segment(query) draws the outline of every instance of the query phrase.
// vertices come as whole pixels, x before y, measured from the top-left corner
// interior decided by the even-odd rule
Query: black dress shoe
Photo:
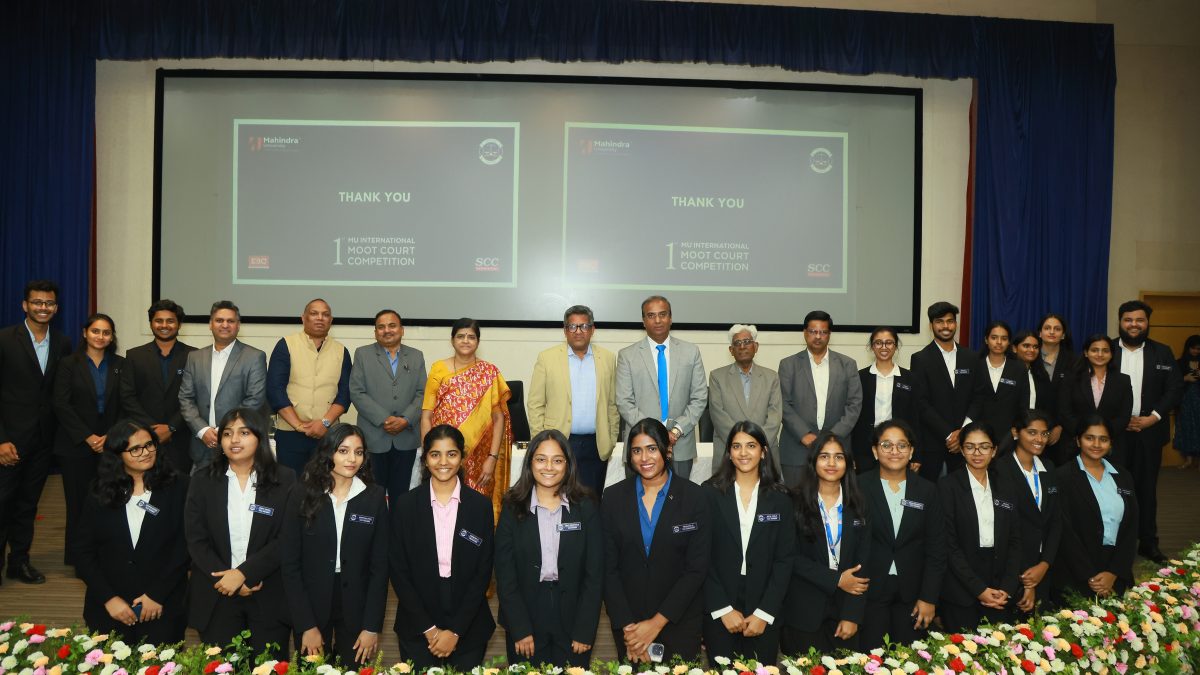
[[[1152,561],[1158,564],[1165,564],[1168,560],[1164,553],[1159,549],[1158,545],[1139,547],[1139,554],[1144,558]]]
[[[44,575],[34,567],[27,561],[15,566],[11,564],[8,566],[7,577],[11,579],[16,579],[24,583],[31,584],[40,584],[45,583],[46,579]]]

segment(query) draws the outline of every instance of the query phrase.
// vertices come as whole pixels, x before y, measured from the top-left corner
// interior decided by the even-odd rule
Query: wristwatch
[[[331,422],[327,419],[322,417],[321,422],[323,426],[323,427],[327,429],[331,427]]]

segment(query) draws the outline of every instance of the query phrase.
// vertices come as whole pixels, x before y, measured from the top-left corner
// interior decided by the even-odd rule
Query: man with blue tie
[[[670,336],[672,313],[669,301],[664,296],[654,295],[642,302],[641,312],[646,338],[620,350],[617,361],[616,388],[617,409],[627,428],[646,418],[659,419],[670,433],[673,471],[686,479],[690,477],[692,463],[696,456],[696,427],[707,405],[708,392],[705,371],[698,346]]]

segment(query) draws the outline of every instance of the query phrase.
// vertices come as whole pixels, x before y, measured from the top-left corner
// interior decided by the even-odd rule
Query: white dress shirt
[[[892,400],[895,378],[902,376],[899,367],[894,365],[890,374],[884,376],[877,368],[874,362],[869,368],[869,373],[875,375],[876,379],[874,402],[874,423],[877,424],[892,419]]]
[[[843,519],[840,515],[843,505],[843,497],[839,484],[839,495],[833,508],[826,510],[823,501],[818,493],[817,499],[819,510],[822,514],[826,530],[826,549],[828,557],[828,563],[831,570],[837,570],[839,566],[838,562],[841,555],[841,544],[843,537],[838,535],[843,532]],[[833,536],[836,541],[830,541],[828,534]]]
[[[140,503],[149,504],[151,499],[152,494],[150,490],[145,490],[141,495],[131,495],[125,506],[126,517],[133,548],[136,549],[147,510],[138,504]]]
[[[232,468],[228,468],[226,474],[228,482],[227,499],[227,512],[231,557],[231,569],[235,569],[245,562],[247,557],[248,545],[254,513],[250,508],[256,501],[256,471],[252,471],[246,483],[244,492],[237,477]]]
[[[810,349],[807,353],[810,360],[811,371],[816,399],[816,426],[818,431],[824,428],[830,374],[830,352],[826,351],[821,362],[817,363]]]
[[[233,349],[236,339],[222,350],[218,350],[214,343],[210,372],[210,394],[208,422],[208,427],[197,432],[197,438],[202,438],[207,428],[217,429],[217,422],[215,402],[223,373]]]
[[[758,496],[760,483],[756,481],[751,493],[749,503],[743,506],[742,494],[740,486],[735,480],[734,485],[734,494],[738,512],[742,561],[740,569],[740,575],[745,576],[747,572],[746,561],[747,546],[752,532],[756,517]],[[769,625],[773,624],[774,616],[756,608],[752,615],[759,617]],[[727,606],[711,613],[711,617],[715,620],[734,610],[732,606]]]
[[[967,473],[976,510],[979,535],[979,547],[984,548],[992,548],[995,543],[994,527],[995,523],[994,508],[990,480],[985,488],[968,469]]]
[[[1035,409],[1037,406],[1037,399],[1035,379],[1032,373],[1032,369],[1027,373],[1029,388],[1029,409]]]
[[[658,352],[657,348],[659,344],[647,335],[647,341],[650,346],[652,360],[655,364],[656,368],[656,377],[657,375],[657,362]],[[671,355],[670,346],[669,335],[661,344],[665,347],[664,356],[668,371],[668,386],[669,384],[669,368]]]
[[[948,351],[941,348],[940,345],[938,347],[945,364],[952,386],[955,381],[955,374],[957,358],[958,345],[954,344],[953,348]]]
[[[1006,362],[1002,361],[999,367],[994,367],[991,362],[990,358],[985,357],[985,361],[987,366],[989,377],[991,381],[993,392],[998,391],[999,384],[1001,379]]]
[[[1120,371],[1130,377],[1133,393],[1132,416],[1140,416],[1142,408],[1141,402],[1145,357],[1145,342],[1132,350],[1123,343],[1119,341],[1122,352],[1120,367]],[[1157,411],[1151,411],[1154,416],[1161,419]]]
[[[344,523],[348,502],[366,490],[367,485],[356,476],[351,479],[350,489],[345,499],[339,502],[333,492],[327,493],[333,506],[336,535],[335,573],[340,573],[341,567],[340,553]]]

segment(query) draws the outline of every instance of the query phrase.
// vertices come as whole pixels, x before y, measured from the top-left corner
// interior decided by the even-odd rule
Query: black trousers
[[[93,624],[89,623],[88,628],[94,632],[121,636],[127,644],[133,645],[142,642],[159,645],[169,644],[183,641],[185,636],[186,622],[186,614],[177,611],[174,615],[163,617],[155,620],[128,626],[111,619]]]
[[[510,633],[506,633],[506,641],[509,664],[528,662],[535,665],[550,664],[563,667],[576,666],[585,668],[590,664],[591,650],[577,655],[571,649],[572,639],[562,622],[561,613],[561,592],[557,582],[542,582],[538,585],[536,597],[528,605],[531,622],[533,627],[534,651],[533,657],[528,659],[516,653],[514,636]]]
[[[417,453],[416,449],[406,450],[393,449],[380,453],[371,453],[369,457],[373,474],[376,482],[386,490],[389,506],[395,504],[395,500],[409,490],[413,466]]]
[[[331,662],[336,655],[344,668],[357,668],[360,664],[355,660],[356,652],[354,646],[359,633],[346,619],[343,609],[342,592],[342,584],[339,573],[334,575],[329,619],[326,623],[317,627],[321,634],[327,662]],[[302,634],[297,631],[294,635],[294,643],[298,651],[302,646]]]
[[[883,646],[885,634],[892,643],[907,643],[927,637],[928,629],[917,629],[913,627],[915,618],[911,615],[916,602],[901,599],[899,593],[899,582],[897,576],[888,574],[871,580],[863,622],[860,628],[859,648],[866,651]]]
[[[780,644],[782,652],[786,656],[805,655],[811,647],[823,653],[829,653],[840,648],[854,651],[858,649],[859,637],[857,633],[848,640],[839,639],[833,636],[839,622],[830,616],[824,620],[816,631],[803,631],[793,626],[782,626],[780,634]]]
[[[288,642],[291,632],[291,627],[282,622],[271,609],[262,607],[255,597],[236,596],[230,597],[220,597],[204,630],[199,631],[201,639],[205,644],[220,646],[228,645],[234,637],[244,630],[252,632],[249,642],[256,655],[269,650],[273,658],[284,660],[289,653]],[[275,644],[274,648],[268,650],[268,644]]]
[[[432,667],[451,667],[466,673],[482,663],[491,634],[472,630],[468,628],[467,632],[459,636],[457,647],[448,658],[442,659],[432,655],[423,636],[414,639],[397,633],[402,659],[410,659],[419,672]],[[444,617],[453,614],[455,609],[451,591],[451,579],[439,577],[441,610],[430,614]],[[473,628],[478,617],[472,623]]]
[[[312,456],[316,448],[317,440],[309,437],[302,432],[277,429],[274,436],[276,443],[276,455],[278,463],[291,468],[299,480],[303,473],[304,467]]]
[[[38,503],[51,465],[52,455],[49,447],[34,447],[18,445],[21,460],[13,466],[0,466],[0,559],[6,545],[8,549],[7,561],[10,567],[28,562],[30,548],[33,542],[34,526]]]
[[[1125,432],[1125,442],[1129,452],[1128,465],[1134,484],[1134,489],[1138,506],[1138,536],[1140,544],[1144,547],[1154,547],[1158,545],[1157,517],[1157,486],[1162,457],[1162,446],[1150,441],[1154,436],[1145,435],[1148,432]],[[1168,420],[1162,420],[1157,424],[1168,424]]]
[[[66,513],[65,526],[64,564],[74,565],[74,548],[79,539],[78,528],[81,520],[83,506],[91,483],[95,477],[98,460],[98,455],[89,450],[85,454],[55,455],[55,460],[61,471]]]
[[[580,481],[594,493],[598,500],[601,496],[606,475],[607,464],[599,457],[595,434],[571,434],[568,439],[571,450],[575,457],[578,466]]]
[[[731,659],[737,656],[752,658],[765,665],[777,663],[780,639],[779,620],[767,626],[762,635],[750,638],[728,632],[720,619],[712,619],[710,615],[705,617],[704,632],[704,643],[709,660],[718,655]],[[745,577],[741,576],[732,607],[747,617],[757,608],[747,606],[745,599]]]
[[[938,613],[941,617],[943,626],[947,632],[952,632],[974,631],[985,619],[993,624],[1012,621],[1014,617],[1013,612],[1008,609],[1001,610],[985,607],[977,602],[966,606],[946,602],[939,606]],[[1009,605],[1015,605],[1019,598],[1009,600]]]

